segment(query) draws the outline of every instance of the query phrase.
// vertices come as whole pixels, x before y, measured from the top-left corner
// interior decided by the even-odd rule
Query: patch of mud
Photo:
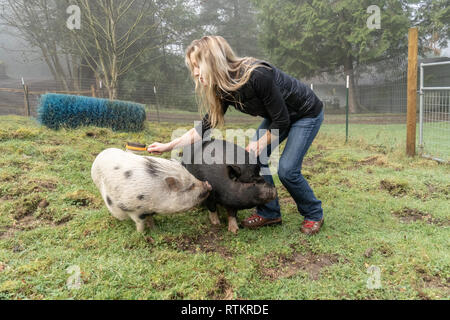
[[[209,291],[208,294],[209,299],[218,300],[233,300],[233,291],[232,286],[231,286],[223,275],[220,275],[215,286],[213,290]]]
[[[34,195],[26,197],[20,201],[17,202],[18,204],[14,211],[14,219],[17,221],[24,219],[25,217],[33,215],[42,200],[38,195]]]
[[[79,207],[87,207],[100,208],[103,204],[100,199],[89,192],[85,190],[77,190],[77,191],[70,193],[69,193],[64,196],[64,200],[68,202],[71,205]]]
[[[364,165],[369,165],[384,166],[388,163],[387,159],[385,155],[375,155],[358,161],[359,164]]]
[[[448,294],[450,294],[450,279],[446,279],[445,283],[443,283],[440,277],[436,276],[424,275],[422,279],[423,279],[425,288],[432,288],[443,289]]]
[[[308,273],[310,279],[314,281],[319,279],[322,268],[330,266],[337,263],[339,260],[337,255],[331,254],[315,254],[310,251],[302,253],[296,251],[290,256],[284,256],[268,257],[262,260],[259,264],[260,273],[265,277],[271,280],[276,280],[282,278],[289,278],[295,275],[300,271]],[[275,261],[276,266],[268,267],[269,263],[272,266]]]
[[[388,148],[384,145],[368,145],[366,148],[367,150],[379,153],[385,155],[388,153]]]
[[[55,219],[55,215],[53,210],[48,208],[49,204],[47,200],[42,198],[35,194],[24,198],[17,202],[18,204],[12,213],[14,219],[12,225],[6,227],[5,231],[0,231],[0,239],[7,239],[13,237],[17,231],[18,232],[29,231],[44,226],[59,226],[68,222],[73,219],[73,216],[67,215],[59,219]]]
[[[49,191],[53,191],[57,188],[58,184],[56,182],[49,180],[43,180],[36,179],[27,181],[18,186],[14,187],[7,191],[1,192],[0,190],[0,200],[12,200],[22,196],[34,193],[39,193]]]
[[[417,221],[423,221],[429,224],[432,224],[441,226],[450,225],[449,221],[442,221],[438,219],[432,217],[432,215],[428,213],[422,212],[416,209],[404,208],[400,210],[392,212],[393,215],[397,216],[400,220],[401,222],[405,223],[409,223]]]
[[[421,290],[425,289],[437,289],[443,292],[447,298],[450,294],[450,278],[446,278],[443,282],[440,277],[435,275],[431,275],[427,274],[426,270],[420,267],[416,268],[417,275],[422,281],[422,282],[419,288],[416,288],[418,292],[419,297],[424,300],[429,300],[431,299],[426,293]]]
[[[449,200],[450,200],[450,185],[443,186],[439,185],[435,185],[430,183],[425,183],[426,189],[427,190],[422,191],[422,190],[414,192],[414,196],[418,199],[426,201],[426,200],[430,200],[439,198],[443,198]]]
[[[390,195],[394,197],[401,197],[406,195],[408,191],[408,187],[407,183],[395,182],[387,180],[382,180],[380,183],[380,188],[389,192]]]
[[[450,194],[450,184],[443,187],[443,186],[434,185],[429,183],[425,183],[429,193],[434,194],[440,194],[445,196],[449,196]]]
[[[193,253],[203,252],[204,253],[217,253],[226,258],[232,257],[232,253],[224,246],[219,242],[223,241],[223,235],[219,228],[215,228],[211,225],[211,229],[207,229],[199,234],[195,235],[184,235],[176,237],[166,236],[163,241],[181,251],[187,251]]]
[[[379,154],[365,158],[361,160],[351,160],[351,165],[345,167],[346,170],[350,170],[359,169],[365,166],[375,166],[383,167],[388,166],[388,162],[387,157],[383,154]],[[372,172],[369,167],[368,170],[370,170],[369,173],[373,173]]]
[[[109,133],[111,132],[106,129],[100,128],[96,128],[92,130],[90,130],[85,133],[86,137],[95,138],[103,137],[108,136]]]
[[[303,162],[303,166],[304,168],[315,167],[320,161],[324,156],[324,154],[322,153],[317,153],[313,155],[308,157],[308,156],[305,157]]]
[[[31,216],[27,216],[25,217],[24,217],[19,220],[15,220],[12,226],[9,226],[4,232],[0,232],[0,239],[7,239],[12,238],[15,234],[16,232],[20,232],[29,231],[35,229],[39,227],[51,225],[51,222],[44,220],[36,219],[35,217]]]

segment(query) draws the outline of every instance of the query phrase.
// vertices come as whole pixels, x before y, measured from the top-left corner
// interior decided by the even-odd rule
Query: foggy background
[[[22,88],[22,76],[30,91],[30,99],[34,113],[41,93],[59,91],[69,93],[140,102],[152,109],[197,111],[193,90],[194,86],[184,62],[184,51],[191,41],[209,34],[224,36],[239,56],[252,56],[269,61],[287,73],[312,86],[325,105],[329,113],[344,113],[346,96],[345,78],[348,73],[351,77],[350,106],[351,113],[390,113],[404,114],[406,110],[407,35],[410,27],[418,26],[420,41],[419,53],[422,62],[445,61],[450,55],[450,49],[448,45],[450,13],[448,1],[436,0],[413,1],[399,0],[356,1],[352,0],[329,0],[330,5],[324,7],[320,1],[258,0],[188,0],[137,0],[56,1],[52,0],[0,0],[0,88]],[[18,92],[0,92],[0,113],[23,114],[23,95]],[[113,49],[114,41],[103,40],[109,37],[100,26],[107,27],[107,8],[114,12],[111,20],[117,19],[115,40],[120,42],[128,32],[129,42]],[[65,25],[70,15],[65,10],[73,3],[81,8],[81,30],[69,30]],[[436,68],[433,72],[435,78],[426,80],[442,85],[450,84],[450,69]],[[375,3],[380,9],[380,28],[369,29],[370,14],[366,9]],[[117,57],[116,64],[101,61],[111,61],[111,53],[127,47],[123,54]],[[90,23],[89,16],[97,20],[98,24]],[[98,46],[95,41],[95,36],[102,41]],[[44,51],[50,56],[45,62]],[[122,10],[129,3],[129,10]],[[119,10],[124,14],[118,19]]]

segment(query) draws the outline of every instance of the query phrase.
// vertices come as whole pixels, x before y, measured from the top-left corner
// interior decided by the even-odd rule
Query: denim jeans
[[[300,214],[304,216],[306,220],[319,221],[323,218],[322,202],[316,198],[313,191],[301,173],[303,159],[317,134],[324,119],[323,111],[315,118],[303,118],[291,124],[290,128],[280,132],[279,139],[279,145],[287,138],[287,142],[279,162],[278,175],[280,180],[295,201]],[[277,197],[277,199],[265,205],[257,207],[257,213],[262,217],[272,219],[281,217],[280,205]],[[268,168],[266,155],[269,157],[276,145],[270,145],[262,153],[260,160],[262,168],[263,177],[269,184],[274,185],[273,179]],[[271,122],[265,118],[258,129],[253,141],[258,140],[265,133]]]

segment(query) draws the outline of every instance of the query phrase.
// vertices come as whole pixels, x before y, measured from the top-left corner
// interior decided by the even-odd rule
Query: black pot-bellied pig
[[[216,225],[220,224],[217,212],[217,205],[222,205],[227,210],[228,216],[228,230],[236,234],[239,228],[236,219],[236,214],[238,210],[249,209],[269,202],[277,198],[276,188],[268,184],[260,174],[260,167],[255,158],[242,148],[236,145],[226,141],[213,139],[209,141],[201,141],[189,146],[185,147],[183,151],[183,159],[182,163],[188,171],[201,181],[208,181],[211,185],[213,189],[205,204],[210,212],[210,220],[212,224]]]
[[[208,182],[203,182],[197,179],[191,174],[177,161],[151,157],[145,157],[117,149],[107,149],[98,155],[92,166],[91,173],[92,179],[99,190],[106,205],[113,216],[120,220],[132,219],[136,224],[138,232],[144,232],[146,219],[149,226],[153,228],[153,214],[168,214],[186,211],[202,203],[209,195],[211,188]]]

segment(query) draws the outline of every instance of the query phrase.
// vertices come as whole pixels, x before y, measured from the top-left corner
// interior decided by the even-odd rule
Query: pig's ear
[[[228,166],[227,167],[228,175],[231,180],[237,180],[241,175],[241,171],[239,167],[234,165],[230,165]]]
[[[177,179],[173,177],[167,177],[166,179],[165,177],[165,182],[166,182],[168,186],[170,191],[175,191],[175,192],[180,190],[181,189],[180,185],[180,181]]]

